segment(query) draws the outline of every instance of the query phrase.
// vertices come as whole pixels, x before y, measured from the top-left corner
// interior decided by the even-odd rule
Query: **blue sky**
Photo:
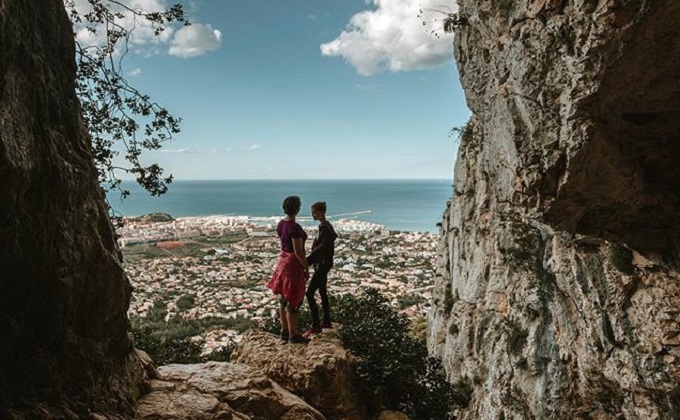
[[[437,23],[425,25],[417,15],[420,7],[443,2],[409,0],[198,0],[182,2],[192,27],[173,27],[160,38],[154,38],[140,25],[123,68],[130,82],[183,120],[182,132],[161,150],[147,153],[145,160],[158,162],[177,179],[244,179],[451,178],[455,153],[454,139],[447,136],[450,128],[462,125],[469,116],[452,57],[451,37],[440,33],[439,39],[428,33]],[[149,10],[170,5],[167,0],[134,0],[126,3]],[[439,17],[435,12],[425,16],[430,20]]]

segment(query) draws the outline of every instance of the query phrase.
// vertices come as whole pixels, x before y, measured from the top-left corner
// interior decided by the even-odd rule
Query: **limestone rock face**
[[[473,116],[461,142],[454,175],[455,191],[444,217],[428,345],[432,353],[442,357],[451,382],[467,381],[473,389],[471,404],[459,413],[459,418],[588,418],[667,419],[680,417],[680,234],[680,27],[680,2],[673,0],[522,0],[458,0],[465,23],[456,31],[455,51],[462,82]]]
[[[246,365],[222,362],[209,362],[204,364],[182,365],[167,365],[159,368],[160,378],[150,380],[150,392],[139,400],[138,407],[139,419],[254,419],[315,420],[324,419],[323,415],[300,398],[283,388],[259,371]]]
[[[276,336],[262,331],[249,331],[244,337],[233,354],[231,363],[217,362],[189,365],[170,365],[160,367],[156,376],[150,371],[149,392],[139,399],[137,409],[140,419],[173,419],[177,418],[210,419],[218,418],[233,419],[365,419],[367,410],[358,403],[354,373],[355,360],[341,345],[338,339],[330,332],[315,336],[309,344],[282,344]],[[394,412],[384,412],[381,418],[405,418],[403,414]]]
[[[323,413],[329,419],[365,419],[365,408],[360,404],[356,394],[356,380],[354,374],[355,358],[343,348],[339,340],[333,335],[331,330],[324,330],[323,334],[313,336],[312,341],[308,345],[294,344],[282,344],[276,336],[262,331],[252,331],[246,334],[242,341],[232,355],[232,362],[241,363],[254,367],[265,373],[267,377],[299,396]]]
[[[61,0],[28,1],[22,0],[1,0],[0,8],[0,341],[0,417],[47,418],[51,415],[78,416],[99,409],[131,413],[130,400],[143,370],[126,334],[128,323],[126,315],[131,288],[119,263],[118,252],[90,152],[89,139],[81,121],[80,107],[75,94],[75,68],[73,31]],[[51,412],[51,407],[63,414]]]

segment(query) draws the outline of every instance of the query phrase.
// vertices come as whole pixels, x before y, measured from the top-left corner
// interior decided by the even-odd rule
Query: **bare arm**
[[[304,242],[302,238],[293,238],[292,240],[294,252],[296,257],[303,267],[306,272],[308,272],[308,265],[305,256],[304,246]]]

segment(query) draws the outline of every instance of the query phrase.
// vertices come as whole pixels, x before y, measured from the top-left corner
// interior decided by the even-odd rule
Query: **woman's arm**
[[[305,256],[304,246],[304,242],[302,238],[293,238],[292,240],[294,252],[298,260],[302,265],[306,273],[309,271],[307,262]]]

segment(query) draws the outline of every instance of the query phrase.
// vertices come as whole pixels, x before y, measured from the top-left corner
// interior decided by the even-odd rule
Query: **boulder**
[[[268,377],[290,391],[300,396],[330,419],[365,419],[365,409],[356,394],[356,381],[354,370],[356,359],[342,345],[333,330],[324,330],[323,334],[313,335],[310,344],[283,344],[276,335],[260,331],[251,331],[246,334],[232,355],[232,362],[242,363],[260,369]]]
[[[164,366],[158,368],[160,379],[150,379],[150,392],[139,399],[137,407],[139,418],[144,419],[263,419],[308,420],[325,419],[323,415],[300,398],[280,386],[258,370],[243,364],[223,362],[207,362],[209,363],[184,365],[176,364]]]

